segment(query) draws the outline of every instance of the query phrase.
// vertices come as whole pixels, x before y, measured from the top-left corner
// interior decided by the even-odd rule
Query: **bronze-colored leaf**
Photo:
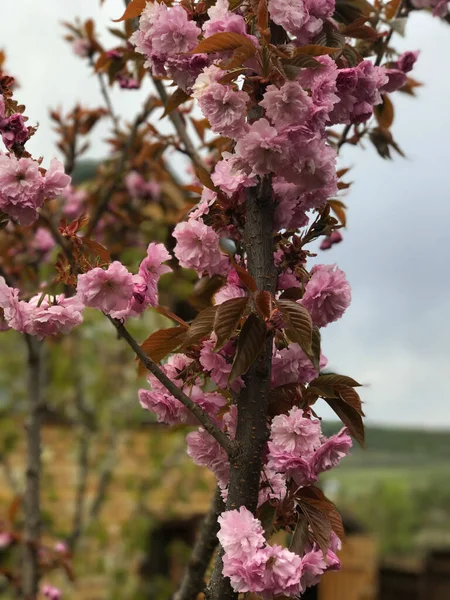
[[[310,383],[322,383],[333,386],[337,385],[341,385],[353,387],[362,387],[362,385],[350,377],[334,373],[324,373]]]
[[[168,354],[173,351],[181,345],[186,336],[187,331],[185,327],[181,326],[159,330],[150,335],[141,345],[142,350],[155,362],[160,362]],[[147,371],[145,367],[140,361],[138,371],[139,375],[141,375]]]
[[[298,520],[295,529],[289,546],[289,550],[300,556],[303,556],[305,548],[308,542],[308,521],[305,515],[303,514],[298,516]]]
[[[169,319],[170,319],[178,323],[185,328],[189,328],[189,325],[182,319],[172,312],[166,307],[159,305],[153,309],[155,310],[155,311]]]
[[[278,300],[277,306],[285,322],[286,328],[286,334],[291,341],[298,343],[309,356],[312,352],[312,322],[310,314],[303,306],[292,300]]]
[[[218,189],[213,183],[210,175],[206,169],[200,165],[196,167],[196,174],[200,182],[207,188],[217,193],[219,191]]]
[[[202,41],[190,52],[191,54],[206,53],[212,53],[224,51],[231,51],[243,46],[246,47],[252,47],[255,55],[256,51],[256,48],[249,38],[240,34],[232,32],[221,32],[212,35]]]
[[[376,41],[378,39],[378,35],[377,31],[370,27],[364,24],[367,20],[367,16],[363,16],[358,18],[353,22],[349,24],[344,28],[341,31],[342,34],[347,37],[372,41]]]
[[[365,416],[362,407],[362,403],[359,395],[353,387],[342,385],[336,385],[334,388],[336,392],[338,397],[351,406],[362,416]]]
[[[259,291],[255,297],[255,304],[261,315],[265,320],[269,320],[271,318],[273,310],[274,299],[271,293],[267,291]]]
[[[182,104],[190,99],[190,97],[185,91],[178,87],[171,95],[168,99],[165,108],[163,115],[162,114],[161,119],[168,115]]]
[[[328,203],[331,209],[337,217],[340,223],[345,227],[346,225],[346,205],[340,200],[333,199],[328,201]]]
[[[310,486],[299,489],[298,494],[303,500],[316,508],[326,515],[330,523],[333,530],[340,539],[343,540],[345,536],[344,525],[340,514],[333,502],[329,500],[319,488],[315,486]]]
[[[299,508],[304,515],[311,529],[312,536],[322,551],[324,555],[326,555],[331,539],[331,535],[332,529],[330,521],[326,515],[307,499],[302,498],[298,498],[297,501]]]
[[[336,399],[326,398],[325,400],[348,429],[350,433],[361,446],[364,447],[365,439],[365,432],[362,418],[358,411],[341,399]]]
[[[253,277],[245,268],[238,265],[232,256],[230,256],[230,260],[233,266],[237,273],[240,280],[245,286],[250,291],[254,293],[257,291],[256,283]]]
[[[266,323],[258,316],[252,312],[242,327],[238,340],[238,345],[237,350],[229,378],[229,383],[231,383],[240,376],[246,373],[261,351],[265,342],[267,331]]]
[[[341,47],[333,47],[311,44],[312,45],[301,46],[295,50],[295,55],[306,55],[314,57],[316,56],[320,56],[332,54],[341,51]]]
[[[247,307],[249,299],[248,297],[241,297],[239,298],[233,298],[218,305],[216,310],[213,330],[217,337],[217,341],[214,349],[217,351],[221,349],[230,339],[233,335]]]
[[[386,18],[389,20],[393,19],[397,14],[400,6],[402,2],[402,0],[392,0],[386,4],[385,8],[386,14]]]
[[[211,306],[201,311],[195,318],[190,325],[186,338],[181,349],[185,349],[190,346],[198,344],[202,338],[209,336],[213,332],[216,311],[218,306]]]
[[[139,17],[142,13],[146,5],[147,0],[131,0],[131,1],[126,8],[122,16],[118,19],[113,21],[118,22]]]
[[[375,106],[374,109],[374,114],[380,127],[384,129],[389,129],[393,123],[394,119],[394,108],[392,103],[388,95],[384,94],[382,97],[382,103]]]

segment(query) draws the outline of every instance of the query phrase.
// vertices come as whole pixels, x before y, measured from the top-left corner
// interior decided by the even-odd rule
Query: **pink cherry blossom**
[[[343,271],[333,265],[315,265],[311,271],[311,278],[306,285],[304,296],[300,302],[310,313],[314,324],[319,327],[323,327],[341,318],[351,301],[351,289]]]
[[[277,415],[272,419],[270,441],[272,447],[277,446],[289,452],[294,452],[300,455],[304,455],[316,449],[320,446],[321,427],[319,421],[315,419],[306,418],[303,411],[297,407],[293,407],[287,415]]]
[[[72,42],[72,49],[74,53],[78,56],[83,58],[88,57],[91,51],[91,44],[89,40],[85,38],[78,38]]]
[[[198,98],[198,104],[204,116],[209,120],[212,130],[217,133],[235,139],[240,138],[246,131],[246,125],[245,121],[246,113],[246,106],[249,101],[249,95],[242,91],[235,91],[229,86],[218,83],[212,83]]]
[[[0,132],[3,142],[8,150],[12,148],[16,144],[22,145],[29,139],[29,132],[23,117],[20,113],[15,113],[9,116],[7,116],[4,99],[0,93]]]
[[[216,33],[225,32],[234,32],[242,35],[246,35],[246,24],[244,18],[240,15],[230,11],[228,0],[219,0],[207,11],[209,18],[203,28],[204,38],[208,37]]]
[[[46,299],[38,306],[40,299],[39,295],[31,299],[28,305],[33,308],[29,315],[30,320],[27,333],[35,336],[39,339],[46,337],[62,334],[68,334],[72,329],[80,324],[83,320],[82,313],[84,307],[78,297],[65,298],[64,295],[57,296],[50,302]]]
[[[273,85],[268,86],[263,99],[259,104],[265,109],[266,115],[272,122],[277,129],[286,126],[297,126],[302,124],[312,116],[313,107],[313,103],[311,99],[299,83],[294,81],[288,81],[280,89]]]
[[[223,557],[223,575],[230,578],[231,585],[234,591],[241,593],[250,592],[261,592],[266,588],[267,570],[267,564],[271,556],[271,552],[269,548],[261,548],[250,553],[234,554],[225,553]]]
[[[321,550],[317,549],[306,553],[302,558],[302,568],[301,585],[303,590],[307,588],[318,584],[322,575],[327,570],[327,565]]]
[[[224,489],[228,483],[229,477],[229,465],[228,458],[225,452],[218,442],[207,432],[202,428],[197,429],[199,430],[189,433],[186,438],[187,446],[187,453],[197,465],[206,467],[212,471],[216,477],[220,486]]]
[[[78,217],[82,214],[88,195],[86,191],[82,189],[77,189],[69,185],[63,191],[61,195],[62,211],[65,215],[71,219],[74,219]]]
[[[52,159],[50,165],[50,166],[45,175],[44,188],[44,193],[46,198],[54,198],[60,195],[64,189],[68,187],[71,181],[71,177],[64,172],[64,167],[60,161],[56,159]]]
[[[200,219],[189,219],[188,221],[180,223],[174,229],[173,235],[177,241],[174,251],[175,256],[177,257],[181,266],[194,269],[200,273],[207,271],[209,275],[218,274],[223,274],[227,271],[228,259],[220,252],[219,245],[219,236],[212,228],[208,226]]]
[[[106,270],[97,267],[84,274],[78,276],[77,293],[82,303],[87,306],[98,309],[112,316],[116,313],[127,309],[132,299],[133,293],[133,278],[131,274],[119,261],[113,261]]]
[[[343,428],[340,432],[326,440],[316,451],[313,458],[313,468],[316,474],[329,470],[337,466],[343,457],[347,456],[352,446],[352,440],[348,433],[347,429]]]
[[[235,150],[240,159],[251,169],[252,175],[263,175],[273,172],[278,172],[282,167],[285,160],[284,151],[286,142],[270,124],[266,119],[259,119],[250,126],[248,133],[238,140]]]
[[[220,527],[217,537],[226,554],[231,557],[239,557],[250,554],[263,547],[265,543],[264,532],[261,524],[246,507],[242,506],[237,510],[225,511],[218,519]]]
[[[303,569],[302,560],[300,556],[289,550],[278,545],[273,545],[270,549],[271,554],[269,563],[271,567],[267,567],[265,592],[262,596],[272,598],[279,595],[288,596],[298,596],[303,590],[300,582]]]
[[[249,175],[243,170],[240,167],[241,160],[227,151],[222,154],[222,160],[217,163],[214,171],[211,176],[213,183],[223,191],[229,197],[241,190],[247,187],[251,187],[256,185],[257,181],[256,177]]]
[[[39,164],[35,161],[29,158],[22,158],[18,159],[13,156],[4,155],[0,153],[0,210],[17,220],[21,225],[28,225],[35,221],[38,216],[37,209],[42,205],[44,198],[44,179],[39,170]]]

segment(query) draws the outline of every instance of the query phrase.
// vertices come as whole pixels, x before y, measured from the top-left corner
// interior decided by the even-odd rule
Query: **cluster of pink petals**
[[[3,96],[0,93],[0,134],[5,145],[8,150],[17,144],[22,145],[29,139],[29,132],[23,117],[20,113],[15,113],[9,116],[6,113],[5,104]]]
[[[239,139],[246,131],[246,107],[250,99],[247,93],[240,90],[236,91],[229,85],[223,85],[219,83],[211,83],[202,93],[198,95],[198,104],[203,114],[209,121],[213,132],[235,139]]]
[[[61,590],[53,586],[47,584],[43,586],[42,591],[43,596],[49,600],[59,600],[63,597],[62,596]]]
[[[4,325],[1,329],[11,328],[23,333],[35,336],[39,339],[60,334],[68,334],[71,330],[82,322],[82,311],[84,307],[77,297],[66,298],[63,294],[50,298],[37,295],[28,302],[19,299],[19,290],[9,287],[1,276],[0,278],[0,308],[3,312]]]
[[[316,583],[321,574],[331,566],[337,569],[339,561],[332,550],[328,551],[326,558],[314,547],[302,557],[278,545],[270,545],[266,543],[262,526],[259,520],[255,518],[249,510],[242,505],[239,510],[225,511],[218,519],[220,527],[217,537],[224,551],[223,560],[223,575],[229,577],[233,590],[240,593],[253,592],[260,594],[265,600],[269,600],[280,595],[287,597],[296,597],[304,592],[306,588]]]
[[[219,236],[213,228],[205,224],[202,219],[195,219],[191,218],[187,221],[177,224],[174,230],[173,235],[177,241],[174,251],[174,253],[182,267],[195,269],[200,275],[205,271],[211,276],[215,274],[226,274],[229,267],[229,262],[227,257],[221,253],[219,245]]]
[[[411,52],[413,51],[407,51],[398,57],[397,61],[390,63],[389,68],[385,68],[385,73],[388,78],[388,82],[383,86],[382,91],[387,92],[393,92],[403,87],[407,82],[407,73],[411,71],[419,55],[419,51]]]
[[[280,350],[275,348],[272,361],[272,373],[271,384],[272,388],[293,383],[307,384],[319,375],[311,361],[297,343],[291,343],[287,347]],[[320,369],[326,368],[327,361],[326,357],[321,354],[320,361]]]
[[[308,310],[311,316],[313,323],[319,327],[325,327],[330,323],[340,319],[351,303],[351,289],[344,272],[334,265],[315,265],[311,271],[311,277],[306,285],[304,294],[302,298],[299,302]]]
[[[83,213],[88,195],[86,191],[82,189],[77,189],[69,185],[62,193],[61,195],[62,213],[71,219],[76,219]]]
[[[38,227],[33,238],[32,242],[32,246],[39,252],[43,254],[48,254],[55,246],[55,242],[53,237],[50,232],[46,229],[42,227]]]
[[[42,206],[45,198],[51,199],[57,197],[70,184],[70,177],[64,173],[63,165],[57,160],[53,159],[47,172],[43,176],[37,162],[29,158],[23,158],[17,159],[14,155],[0,154],[0,211],[15,219],[22,225],[31,225],[38,217],[37,209]]]
[[[270,16],[273,21],[284,28],[287,32],[296,37],[299,44],[305,44],[321,31],[324,22],[334,13],[335,5],[335,0],[269,0],[268,7]]]
[[[129,272],[127,268],[118,261],[113,262],[105,269],[98,267],[78,276],[77,289],[77,294],[81,302],[86,306],[98,309],[114,318],[123,319],[141,314],[149,306],[156,306],[158,302],[158,282],[161,275],[171,271],[170,267],[162,264],[172,258],[163,244],[151,243],[148,247],[146,256],[140,264],[138,274],[134,275]]]
[[[412,0],[412,4],[416,9],[433,8],[433,16],[443,18],[448,14],[449,9],[449,5],[448,0]]]
[[[82,58],[88,57],[92,50],[91,42],[86,38],[78,38],[72,42],[72,50],[74,54]]]
[[[340,243],[343,239],[342,235],[339,230],[335,230],[328,236],[323,239],[320,245],[320,250],[326,250],[330,249],[333,245]]]
[[[234,32],[242,35],[246,35],[246,26],[245,19],[240,15],[229,10],[229,4],[228,0],[218,0],[215,4],[208,9],[207,13],[209,18],[203,26],[203,33],[205,38],[217,33],[226,32]]]
[[[381,92],[389,80],[383,67],[375,66],[370,60],[364,60],[356,66],[351,68],[341,69],[337,70],[336,87],[336,92],[339,98],[339,102],[335,105],[333,110],[330,115],[331,124],[342,123],[361,123],[369,119],[372,115],[374,106],[382,102]]]
[[[161,76],[170,75],[176,80],[178,85],[186,90],[191,88],[197,76],[209,62],[207,55],[200,55],[190,56],[186,54],[197,45],[197,39],[201,32],[195,22],[189,19],[188,14],[182,6],[176,5],[168,8],[166,4],[155,1],[147,3],[139,22],[139,29],[131,36],[130,41],[136,46],[136,50],[147,57],[146,66],[150,67],[155,76]]]
[[[180,423],[191,422],[195,424],[195,420],[181,402],[172,395],[153,375],[149,374],[147,378],[151,389],[139,389],[139,398],[141,406],[147,410],[155,413],[159,422],[171,425]],[[199,379],[193,382],[185,383],[182,374],[183,370],[191,363],[191,359],[182,354],[174,354],[168,360],[167,364],[161,366],[164,373],[189,397],[209,414],[215,417],[227,403],[224,396],[217,392],[204,392],[201,388]],[[207,434],[213,442],[212,437]]]
[[[130,171],[125,178],[125,183],[127,190],[131,197],[143,199],[151,199],[158,200],[160,193],[160,185],[155,181],[147,181],[136,171]]]
[[[338,465],[341,459],[347,456],[352,445],[352,441],[345,428],[335,435],[327,439],[321,433],[320,421],[311,418],[297,407],[293,407],[287,415],[277,415],[272,421],[270,439],[268,443],[269,452],[268,459],[268,467],[276,472],[285,474],[287,478],[293,479],[298,486],[304,486],[314,483],[321,472],[326,471]]]

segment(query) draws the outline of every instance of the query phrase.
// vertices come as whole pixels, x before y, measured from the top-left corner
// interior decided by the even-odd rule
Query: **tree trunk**
[[[43,377],[42,360],[42,343],[27,334],[26,339],[28,350],[28,396],[29,410],[26,428],[26,484],[24,500],[24,510],[25,514],[24,529],[23,561],[22,576],[22,595],[25,600],[36,600],[38,595],[39,581],[39,545],[41,524],[40,507],[41,430],[41,410]]]
[[[268,335],[265,347],[244,377],[246,386],[241,391],[238,398],[238,419],[236,437],[240,450],[231,464],[229,489],[226,510],[232,510],[244,506],[254,513],[257,505],[263,451],[269,435],[267,419],[272,360],[273,335]],[[266,177],[262,180],[257,188],[248,188],[246,198],[245,246],[248,262],[248,270],[255,280],[259,290],[267,290],[274,294],[276,286],[276,272],[273,260],[273,234],[274,208],[270,178]],[[232,590],[228,578],[222,577],[222,562],[220,554],[215,565],[207,595],[208,600],[235,600],[238,595]]]

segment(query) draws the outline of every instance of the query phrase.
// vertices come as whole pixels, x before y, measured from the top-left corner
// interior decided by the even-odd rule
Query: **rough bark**
[[[36,600],[38,595],[39,580],[40,576],[38,555],[41,525],[40,502],[41,437],[41,419],[43,375],[42,360],[42,343],[30,336],[25,336],[28,348],[28,393],[29,411],[26,426],[26,484],[24,500],[24,532],[22,582],[22,597],[26,600]]]
[[[172,600],[195,600],[199,594],[205,587],[204,577],[214,551],[217,545],[218,517],[224,509],[224,503],[221,496],[219,487],[217,488],[210,507],[209,511],[205,517],[200,529],[187,566],[179,589],[174,596]]]
[[[263,451],[269,435],[267,416],[270,386],[273,338],[269,334],[264,348],[245,376],[246,387],[240,392],[238,400],[238,420],[236,434],[236,441],[240,450],[231,458],[230,480],[226,510],[232,510],[244,506],[254,513],[257,505]],[[274,293],[276,285],[276,272],[273,261],[273,233],[274,211],[271,189],[271,182],[269,178],[264,178],[258,187],[247,190],[246,204],[245,246],[248,262],[248,270],[255,279],[258,289]],[[217,559],[206,596],[210,600],[235,600],[237,595],[230,586],[229,579],[222,576],[222,562],[220,554]]]

